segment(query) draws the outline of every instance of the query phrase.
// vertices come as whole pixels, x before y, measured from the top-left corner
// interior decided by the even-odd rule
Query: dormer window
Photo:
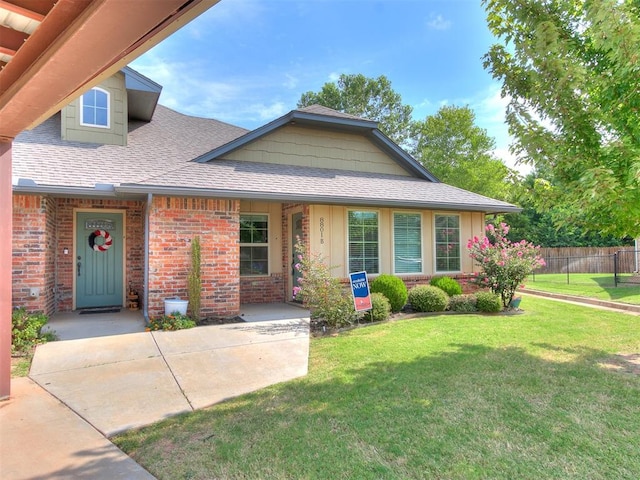
[[[81,112],[80,125],[104,128],[110,128],[110,93],[103,89],[96,87],[85,93],[81,98]]]

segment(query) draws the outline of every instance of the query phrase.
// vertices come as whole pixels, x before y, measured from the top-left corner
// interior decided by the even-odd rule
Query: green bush
[[[372,309],[366,312],[364,316],[364,320],[370,322],[374,322],[383,321],[387,320],[390,316],[391,311],[391,307],[388,299],[381,293],[376,292],[371,294],[372,305]]]
[[[450,297],[462,294],[462,289],[459,283],[455,279],[448,277],[445,276],[441,277],[433,277],[430,282],[430,285],[437,287],[444,291]]]
[[[477,307],[478,311],[488,313],[500,312],[503,308],[502,301],[500,295],[490,292],[485,291],[481,292],[477,292],[475,295],[477,300]]]
[[[181,314],[177,312],[173,312],[172,314],[159,317],[149,321],[148,330],[156,331],[159,330],[171,331],[192,328],[196,326],[196,323],[186,315]]]
[[[41,330],[48,320],[48,317],[42,313],[28,313],[24,307],[16,308],[12,313],[12,333],[11,337],[12,341],[12,354],[19,355],[24,355],[29,353],[32,348],[39,344],[56,338],[54,334],[42,334]]]
[[[407,302],[408,296],[407,288],[403,281],[398,277],[387,274],[381,274],[372,281],[370,285],[370,291],[373,293],[382,293],[388,300],[390,304],[392,312],[396,313],[400,311]]]
[[[472,313],[477,311],[477,300],[476,296],[472,294],[466,295],[455,295],[450,298],[449,303],[449,310],[456,312]]]
[[[411,289],[408,294],[408,298],[413,310],[420,312],[440,312],[446,310],[449,300],[448,296],[442,289],[428,285],[418,285]]]
[[[311,319],[324,321],[330,328],[337,328],[352,324],[361,316],[361,312],[356,312],[350,292],[341,284],[340,279],[332,275],[331,271],[334,267],[328,266],[323,256],[319,254],[308,254],[305,247],[298,239],[295,249],[298,262],[293,266],[302,274],[293,290],[293,295],[296,300],[301,300],[310,311]]]

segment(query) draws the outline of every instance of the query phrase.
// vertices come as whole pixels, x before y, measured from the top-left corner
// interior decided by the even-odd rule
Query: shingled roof
[[[403,150],[392,142],[377,129],[377,123],[316,105],[292,112],[252,131],[214,120],[183,115],[159,104],[151,122],[129,122],[128,146],[103,145],[69,142],[60,139],[60,116],[56,115],[32,131],[22,133],[14,143],[14,190],[18,192],[48,193],[58,195],[120,196],[128,198],[151,194],[229,198],[240,198],[321,203],[478,211],[489,213],[519,211],[516,206],[453,187],[440,182]],[[364,135],[407,169],[413,176],[406,176],[226,160],[223,155],[286,125],[292,121],[305,123],[320,128],[332,128]]]

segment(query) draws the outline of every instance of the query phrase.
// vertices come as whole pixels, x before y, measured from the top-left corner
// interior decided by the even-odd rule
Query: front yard
[[[271,387],[195,413],[170,419],[140,431],[131,431],[113,440],[159,479],[189,478],[262,479],[319,478],[397,479],[416,478],[472,479],[477,478],[508,479],[519,478],[640,479],[640,378],[637,361],[640,344],[638,325],[640,317],[586,308],[528,297],[522,301],[523,315],[437,315],[356,329],[338,336],[311,339],[310,374],[305,378]]]

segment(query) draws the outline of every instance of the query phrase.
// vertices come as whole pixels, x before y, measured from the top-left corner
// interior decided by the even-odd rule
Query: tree
[[[338,111],[379,122],[379,129],[399,145],[406,144],[409,137],[409,128],[411,123],[412,107],[408,105],[403,105],[401,96],[391,88],[391,82],[384,76],[380,76],[376,79],[368,78],[361,74],[341,74],[336,83],[326,82],[320,92],[307,92],[302,95],[297,105],[298,108],[318,104]]]
[[[508,197],[510,185],[510,177],[515,174],[499,159],[494,156],[492,151],[495,147],[495,141],[485,130],[475,125],[475,113],[469,107],[443,106],[436,114],[414,123],[412,130],[415,145],[412,153],[425,167],[443,182],[483,195],[504,200]]]
[[[583,226],[618,236],[640,237],[640,4],[634,0],[484,0],[489,29],[505,43],[493,45],[484,58],[484,64],[502,84],[502,94],[509,99],[507,119],[511,134],[515,137],[514,152],[522,159],[541,167],[548,167],[553,174],[554,202],[564,204],[569,210],[582,211]]]

